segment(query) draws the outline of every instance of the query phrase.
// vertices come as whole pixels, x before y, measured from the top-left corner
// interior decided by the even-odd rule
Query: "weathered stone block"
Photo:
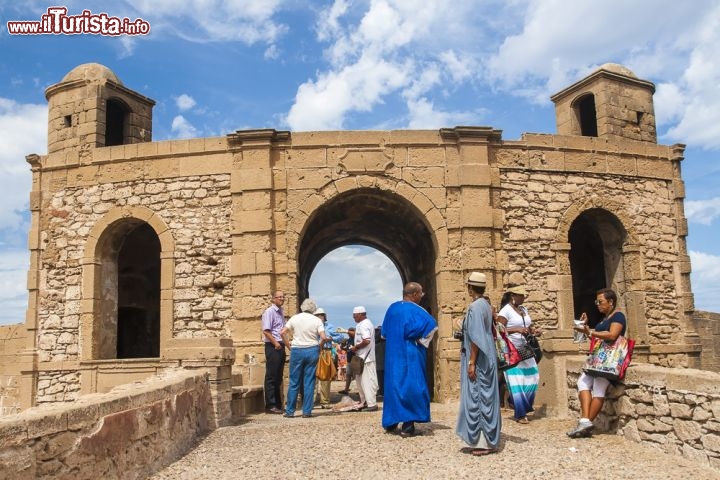
[[[703,465],[709,465],[708,454],[702,450],[697,449],[685,443],[682,447],[682,455],[687,458],[691,459],[693,461],[699,462]]]
[[[693,415],[693,411],[692,407],[686,404],[680,403],[669,403],[670,411],[670,415],[675,418],[687,419],[691,419]]]
[[[692,421],[686,421],[678,419],[673,420],[673,428],[675,433],[680,440],[684,442],[693,441],[699,439],[702,433],[702,429],[700,425],[696,422]]]
[[[701,442],[704,448],[710,452],[716,453],[720,453],[720,435],[713,433],[709,433],[711,434],[706,434],[701,436]]]
[[[70,450],[75,444],[78,435],[73,432],[63,432],[56,435],[52,435],[47,437],[43,437],[34,447],[36,458],[41,461],[47,461],[55,458]]]

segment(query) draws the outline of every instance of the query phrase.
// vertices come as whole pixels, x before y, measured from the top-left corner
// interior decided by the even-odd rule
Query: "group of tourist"
[[[378,411],[377,400],[378,382],[375,364],[375,330],[363,305],[353,308],[353,317],[357,325],[347,333],[341,332],[328,322],[326,313],[310,298],[304,300],[300,307],[300,312],[285,322],[283,314],[284,292],[276,291],[272,298],[272,305],[265,310],[262,317],[262,331],[266,357],[266,370],[264,386],[266,413],[283,415],[289,418],[294,417],[298,398],[302,396],[302,417],[311,418],[317,384],[321,408],[329,408],[331,380],[316,380],[316,372],[320,351],[324,349],[332,351],[340,344],[346,343],[348,365],[353,355],[363,360],[364,369],[346,377],[346,393],[352,378],[356,381],[360,396],[360,404],[357,409],[363,411]],[[286,349],[290,349],[289,380],[286,402],[283,409],[280,391],[286,354]]]
[[[498,371],[496,346],[497,330],[504,329],[515,348],[524,349],[530,336],[541,336],[542,330],[536,327],[523,304],[528,293],[522,282],[510,282],[496,314],[485,293],[486,275],[473,271],[465,282],[471,301],[461,325],[461,390],[456,432],[473,455],[481,456],[497,452],[500,440],[501,424],[501,404],[511,405],[515,422],[529,424],[539,380],[538,363],[533,355],[503,372]],[[261,318],[266,357],[265,404],[267,413],[294,417],[298,395],[302,392],[302,417],[311,417],[315,397],[316,371],[320,349],[343,343],[348,344],[348,368],[352,355],[360,359],[361,369],[353,369],[360,399],[356,411],[377,411],[378,378],[375,363],[375,329],[363,306],[353,308],[354,335],[350,338],[327,323],[325,312],[311,299],[304,299],[298,313],[285,322],[282,309],[285,294],[278,290]],[[386,432],[408,437],[418,434],[414,423],[430,422],[430,396],[426,379],[427,349],[438,327],[436,321],[420,304],[424,294],[422,286],[414,281],[404,285],[402,299],[388,307],[381,329],[388,354],[385,359],[382,425]],[[576,428],[567,433],[572,439],[592,435],[593,421],[601,410],[609,381],[584,374],[577,380],[582,416]],[[617,308],[617,296],[611,289],[604,289],[597,292],[596,307],[605,318],[591,331],[586,323],[576,328],[588,336],[610,341],[625,333],[625,317]],[[286,351],[290,348],[289,382],[286,404],[282,407],[280,391]],[[329,405],[330,381],[322,381],[319,388],[321,408]],[[351,376],[349,367],[344,394],[348,391]]]

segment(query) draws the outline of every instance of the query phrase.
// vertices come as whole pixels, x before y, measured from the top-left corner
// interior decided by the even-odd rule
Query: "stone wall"
[[[230,238],[230,176],[226,174],[109,183],[64,188],[53,194],[45,211],[47,229],[42,233],[40,262],[43,270],[38,319],[40,332],[37,347],[39,361],[59,363],[80,360],[80,334],[83,279],[82,260],[90,231],[100,218],[113,208],[139,205],[154,211],[168,226],[175,241],[175,262],[172,323],[172,338],[225,337],[230,335],[227,319],[231,318],[233,287],[230,277],[230,260],[232,253]],[[79,383],[76,369],[68,369],[38,374],[37,403],[71,401],[79,396]]]
[[[720,374],[712,372],[690,369],[674,369],[644,364],[630,365],[623,382],[610,387],[602,412],[596,420],[596,431],[621,434],[630,440],[650,445],[672,454],[682,455],[720,470]],[[568,397],[570,409],[579,412],[576,382],[583,363],[579,360],[568,361]]]
[[[143,382],[120,386],[108,393],[83,396],[73,403],[62,406],[39,406],[0,420],[0,480],[101,478],[106,479],[142,479],[171,463],[189,451],[202,435],[208,431],[212,413],[208,378],[206,374],[176,369],[160,377],[154,377]]]
[[[27,331],[24,324],[17,324],[13,325],[0,326],[0,417],[17,413],[22,409],[20,399],[21,372],[19,364],[17,360],[19,354],[25,348],[27,339]]]
[[[700,359],[702,369],[720,372],[720,313],[707,312],[701,311],[695,311],[693,317],[693,323],[699,337],[699,340],[702,346],[702,351]]]
[[[217,175],[163,179],[154,179],[150,182],[129,182],[107,183],[85,187],[63,189],[55,193],[51,199],[41,261],[45,276],[45,292],[40,302],[39,326],[42,333],[38,341],[39,359],[43,362],[76,359],[78,355],[80,307],[82,281],[80,260],[91,229],[104,214],[114,207],[141,205],[153,211],[163,219],[172,231],[176,247],[174,324],[173,329],[177,338],[216,336],[227,336],[228,332],[225,322],[231,315],[232,286],[229,281],[230,256],[232,252],[229,229],[230,207],[230,175]]]
[[[547,278],[558,270],[553,245],[559,241],[557,234],[565,212],[575,203],[589,196],[610,199],[623,207],[633,224],[623,226],[630,231],[638,232],[636,241],[645,246],[643,267],[647,279],[645,296],[648,324],[649,343],[681,343],[685,333],[677,317],[678,306],[675,296],[676,286],[672,264],[677,258],[674,243],[677,237],[677,231],[672,216],[673,206],[667,181],[643,178],[622,178],[604,174],[584,174],[543,172],[503,169],[502,174],[501,209],[506,213],[503,235],[503,246],[509,260],[509,270],[522,272],[528,283],[530,294],[528,303],[533,305],[532,317],[546,326],[558,328],[558,301],[554,291],[548,288]]]

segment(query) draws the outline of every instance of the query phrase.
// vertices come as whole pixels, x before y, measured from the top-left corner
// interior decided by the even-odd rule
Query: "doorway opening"
[[[617,217],[608,211],[600,208],[594,208],[585,211],[576,218],[571,225],[568,235],[568,240],[571,245],[569,256],[572,277],[574,313],[576,319],[584,312],[588,317],[588,324],[593,328],[602,318],[594,303],[597,290],[623,285],[622,247],[627,237],[627,232]],[[623,292],[616,292],[620,296]]]
[[[339,195],[319,207],[309,218],[303,230],[298,251],[298,301],[305,299],[310,291],[310,278],[321,260],[327,255],[341,247],[373,249],[386,257],[394,266],[400,280],[396,291],[388,293],[398,301],[401,297],[402,285],[410,281],[422,284],[426,294],[421,305],[437,318],[435,272],[436,250],[433,235],[424,216],[415,206],[396,193],[375,188],[360,188]],[[430,391],[434,391],[434,345],[428,350],[427,377]],[[341,312],[342,318],[351,317],[352,305],[349,312]],[[349,282],[349,278],[338,278],[339,285]],[[382,318],[370,318],[377,325],[382,322]],[[333,318],[329,316],[328,320],[332,322]]]
[[[126,219],[114,223],[103,234],[101,243],[100,282],[100,290],[97,301],[98,309],[95,317],[97,324],[94,330],[98,347],[97,354],[98,359],[147,358],[158,358],[160,349],[160,241],[156,233],[150,225],[138,219]]]

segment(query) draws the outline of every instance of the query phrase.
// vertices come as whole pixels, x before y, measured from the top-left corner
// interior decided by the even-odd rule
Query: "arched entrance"
[[[150,225],[140,220],[132,218],[115,222],[104,233],[99,242],[100,252],[100,277],[99,308],[95,311],[99,326],[95,330],[99,347],[97,351],[99,359],[127,358],[148,358],[159,357],[160,335],[160,242],[157,234]]]
[[[624,281],[622,249],[627,237],[626,229],[615,215],[601,208],[592,208],[583,212],[572,222],[568,234],[568,240],[571,246],[569,254],[573,291],[573,304],[575,318],[579,318],[582,312],[588,313],[589,325],[593,326],[602,319],[594,304],[595,292],[600,289],[623,285]]]
[[[373,247],[388,256],[397,268],[403,283],[416,281],[422,284],[426,293],[422,306],[435,316],[437,312],[435,274],[436,249],[433,240],[433,235],[423,215],[409,202],[395,193],[374,188],[362,188],[340,194],[320,207],[311,215],[302,231],[298,253],[298,301],[308,296],[310,277],[317,263],[329,252],[339,247],[352,244]],[[434,356],[432,347],[429,352],[427,377],[430,391],[434,391],[433,376]]]

